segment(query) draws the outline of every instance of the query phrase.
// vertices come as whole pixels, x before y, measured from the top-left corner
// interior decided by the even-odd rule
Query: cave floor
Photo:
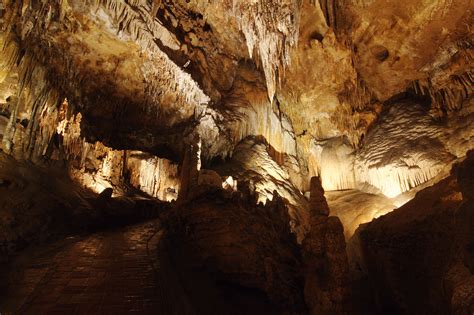
[[[177,284],[173,270],[169,261],[158,254],[157,247],[161,234],[159,221],[155,220],[131,226],[114,229],[85,236],[70,237],[55,243],[26,251],[13,260],[7,268],[2,268],[0,275],[0,313],[43,314],[89,314],[93,313],[110,314],[124,313],[155,314],[190,314],[187,300],[175,298],[186,295]]]

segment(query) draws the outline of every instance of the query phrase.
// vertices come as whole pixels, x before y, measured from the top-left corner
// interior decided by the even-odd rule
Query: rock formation
[[[455,165],[450,176],[436,184],[418,193],[415,198],[400,208],[365,225],[359,230],[363,265],[369,276],[378,310],[385,312],[410,313],[417,312],[428,312],[434,314],[468,314],[474,310],[473,252],[474,236],[472,232],[474,221],[473,183],[474,155],[472,150],[463,163]]]
[[[195,193],[167,219],[170,238],[170,250],[177,257],[184,256],[193,269],[204,269],[213,276],[214,281],[227,283],[246,288],[253,288],[265,293],[268,299],[277,305],[281,311],[301,312],[304,308],[301,259],[295,235],[291,233],[289,222],[288,210],[283,200],[276,194],[274,199],[265,205],[255,205],[255,197],[247,193],[230,193],[222,189],[206,185],[194,188],[200,193]]]
[[[313,176],[311,183],[310,210],[311,208],[310,229],[303,242],[302,250],[305,273],[305,286],[304,290],[305,300],[311,314],[342,314],[350,312],[349,285],[348,261],[345,248],[346,246],[343,231],[343,227],[340,221],[337,217],[328,217],[329,210],[319,178]]]

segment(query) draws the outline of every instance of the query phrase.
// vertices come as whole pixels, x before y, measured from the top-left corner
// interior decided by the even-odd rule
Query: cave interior
[[[364,314],[474,314],[474,3],[467,0],[0,0],[0,314]]]

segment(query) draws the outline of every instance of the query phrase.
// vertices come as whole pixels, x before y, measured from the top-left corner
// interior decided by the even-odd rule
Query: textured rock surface
[[[8,260],[10,255],[23,248],[53,239],[63,235],[80,232],[124,222],[131,222],[158,214],[164,206],[155,200],[148,200],[141,198],[110,198],[111,191],[98,195],[84,189],[67,177],[64,169],[48,166],[35,166],[27,162],[19,162],[1,152],[0,154],[0,262]]]
[[[312,177],[310,184],[310,207],[311,215],[314,216],[314,215],[329,216],[329,207],[327,203],[326,199],[324,195],[324,191],[322,187],[320,178],[316,177]]]
[[[308,229],[309,208],[308,202],[301,192],[292,182],[292,179],[298,179],[293,174],[298,174],[299,166],[297,163],[291,164],[294,160],[287,156],[282,156],[279,164],[271,155],[271,147],[267,144],[258,139],[254,139],[250,138],[243,141],[236,147],[232,157],[229,162],[217,166],[216,169],[221,175],[232,176],[239,182],[246,183],[249,185],[249,189],[256,194],[258,202],[265,203],[273,199],[275,192],[279,195],[286,199],[288,205],[292,228],[297,234],[300,241]],[[285,164],[290,165],[290,167],[285,167]]]
[[[356,190],[346,190],[342,191],[325,192],[325,195],[330,208],[330,214],[339,218],[344,226],[344,233],[346,240],[350,239],[360,224],[366,223],[397,208],[393,201],[381,194],[371,194]]]
[[[25,163],[20,163],[0,152],[0,201],[0,252],[3,261],[11,253],[28,245],[33,242],[50,237],[59,230],[62,222],[68,221],[71,225],[85,223],[92,221],[99,216],[99,212],[94,210],[89,198],[93,200],[93,195],[81,189],[66,177],[51,178],[55,175],[48,169],[35,168]],[[52,177],[47,177],[49,172]],[[57,176],[61,173],[57,171]]]
[[[305,271],[305,286],[304,291],[305,299],[311,314],[344,314],[350,311],[348,262],[346,253],[343,227],[340,221],[337,217],[328,217],[329,210],[319,178],[313,177],[311,181],[311,208],[310,229],[302,243],[302,252]]]
[[[470,69],[458,65],[463,64],[472,64],[470,45],[465,42],[473,38],[468,26],[472,21],[472,4],[467,1],[437,1],[433,2],[419,1],[412,1],[406,6],[384,0],[375,1],[354,1],[338,6],[339,12],[336,12],[338,30],[351,38],[354,49],[354,59],[356,68],[367,85],[379,100],[383,101],[407,89],[411,83],[419,81],[424,88],[415,88],[417,93],[430,95],[441,107],[450,108],[452,103],[460,105],[459,97],[466,96],[462,83],[456,83],[458,78],[469,75]],[[467,84],[468,88],[467,92],[472,93],[472,82]]]
[[[474,242],[472,230],[474,223],[474,204],[472,199],[474,160],[474,156],[472,151],[465,161],[453,168],[452,175],[433,186],[419,192],[414,199],[395,211],[376,219],[359,230],[362,253],[362,266],[367,271],[379,312],[400,312],[404,313],[429,312],[433,314],[468,314],[474,310],[474,294],[473,257],[472,246]]]
[[[253,288],[264,292],[269,299],[283,310],[300,311],[304,309],[301,266],[301,262],[295,236],[291,232],[289,222],[288,211],[282,200],[277,196],[265,205],[253,205],[252,197],[238,194],[231,194],[220,189],[209,190],[209,188],[201,187],[202,193],[181,206],[169,220],[169,231],[171,235],[171,247],[173,251],[184,251],[188,260],[197,269],[205,269],[218,279],[245,288]]]
[[[418,121],[426,121],[430,114],[445,119],[449,135],[459,123],[452,113],[464,108],[472,93],[472,64],[469,25],[473,15],[468,1],[429,3],[419,0],[409,4],[406,12],[385,0],[339,2],[286,0],[276,5],[270,0],[256,3],[241,1],[179,1],[169,2],[127,1],[90,1],[84,4],[53,1],[49,2],[6,2],[1,21],[4,28],[0,39],[5,42],[2,87],[2,104],[10,97],[5,115],[11,119],[3,140],[6,151],[21,147],[28,155],[42,155],[51,136],[40,113],[53,114],[65,95],[72,105],[72,112],[82,112],[84,124],[81,129],[88,142],[98,140],[115,149],[132,148],[177,161],[183,158],[184,149],[197,134],[201,137],[203,161],[208,164],[215,157],[227,158],[239,141],[249,136],[262,136],[278,153],[291,155],[300,165],[298,189],[307,192],[310,176],[320,175],[326,189],[354,188],[350,164],[324,161],[321,155],[350,161],[350,145],[364,148],[367,133],[390,106],[386,101],[405,92],[410,98],[421,97],[431,103]],[[378,169],[390,168],[393,163],[379,164],[373,171],[362,166],[359,179],[384,188],[377,178]],[[449,151],[459,158],[472,145],[464,133],[461,141],[451,141]],[[422,168],[419,178],[410,177],[409,181],[421,182],[428,171]],[[360,165],[373,164],[369,157],[360,161]],[[393,191],[404,191],[405,180]],[[26,88],[19,94],[16,85]],[[421,161],[429,167],[433,161]]]
[[[368,183],[378,188],[388,197],[394,197],[427,181],[439,174],[445,166],[450,164],[455,158],[462,157],[474,144],[474,134],[464,134],[460,135],[444,121],[438,121],[426,114],[426,110],[420,104],[406,103],[399,103],[391,106],[388,113],[381,118],[379,125],[374,127],[366,136],[364,145],[357,153],[355,159],[355,170],[357,181]],[[472,124],[472,114],[459,113],[459,120]],[[468,109],[468,104],[464,105]],[[472,126],[467,128],[472,130]]]

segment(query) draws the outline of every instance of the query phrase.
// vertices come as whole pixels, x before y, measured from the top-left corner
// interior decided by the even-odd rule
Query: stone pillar
[[[189,199],[190,196],[193,189],[197,187],[198,182],[199,172],[198,166],[200,162],[199,150],[199,146],[197,140],[194,143],[188,146],[185,150],[183,160],[181,167],[180,178],[180,189],[177,202],[182,203]]]
[[[310,230],[303,241],[302,247],[305,281],[304,294],[306,303],[310,311],[310,314],[344,314],[349,312],[348,286],[349,282],[348,266],[343,227],[338,217],[329,217],[329,208],[324,195],[324,191],[318,177],[313,177],[310,184],[311,188],[310,202],[311,214]]]
[[[326,200],[324,195],[324,191],[321,184],[320,178],[315,176],[311,178],[310,183],[310,209],[312,214],[327,216],[329,216],[329,207]]]

